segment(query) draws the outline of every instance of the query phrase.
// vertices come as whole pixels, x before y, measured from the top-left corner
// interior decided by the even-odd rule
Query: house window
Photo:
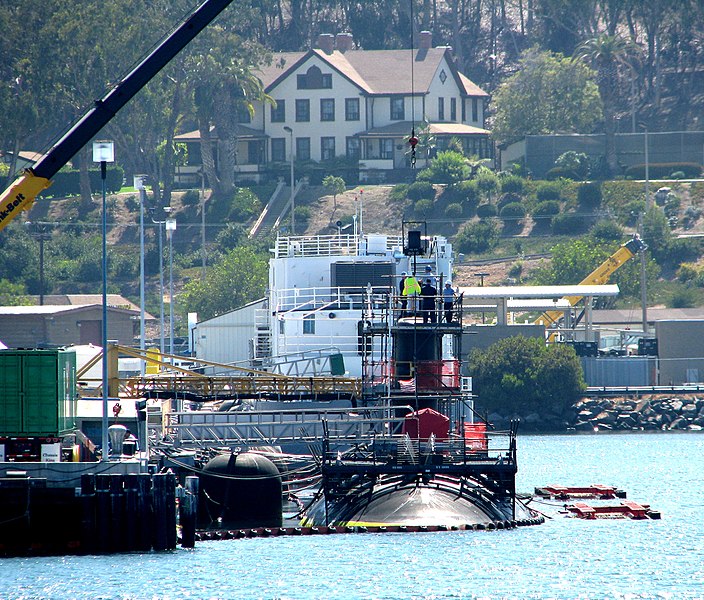
[[[320,121],[335,121],[335,99],[320,99]]]
[[[286,162],[286,138],[271,138],[271,160],[274,162]]]
[[[456,122],[457,118],[457,106],[456,97],[455,99],[454,97],[450,99],[450,119],[452,122]]]
[[[280,319],[279,322],[279,333],[280,335],[284,335],[285,331],[285,321],[282,319]]]
[[[241,105],[236,108],[236,118],[238,123],[251,123],[251,115],[247,107]]]
[[[346,98],[345,101],[345,117],[346,121],[360,121],[360,107],[359,98]]]
[[[346,157],[350,159],[359,159],[361,156],[360,152],[361,148],[359,138],[353,137],[346,137]]]
[[[321,160],[330,160],[335,158],[335,137],[321,137]]]
[[[472,98],[472,121],[474,122],[478,121],[478,99],[476,98]]]
[[[405,105],[403,97],[392,97],[390,101],[390,120],[403,120],[405,117]]]
[[[438,120],[440,121],[444,121],[445,119],[445,112],[444,99],[445,98],[442,97],[438,98]]]
[[[297,75],[297,89],[332,89],[332,74],[323,74],[318,66],[311,66],[306,73]]]
[[[296,99],[296,122],[306,122],[310,121],[310,101],[307,99]]]
[[[380,159],[393,159],[394,140],[392,139],[381,139],[380,142]]]
[[[461,106],[462,122],[465,122],[466,120],[466,103],[465,99],[462,99],[461,102]]]
[[[259,140],[255,140],[247,142],[247,152],[248,164],[254,164],[258,165],[264,163],[264,147],[263,143]]]
[[[285,122],[285,99],[281,99],[276,101],[276,106],[271,106],[271,123],[280,122]]]
[[[308,314],[303,319],[303,334],[315,334],[315,314]]]
[[[310,147],[310,138],[306,137],[302,137],[300,138],[296,138],[296,158],[303,161],[310,160],[311,156]]]

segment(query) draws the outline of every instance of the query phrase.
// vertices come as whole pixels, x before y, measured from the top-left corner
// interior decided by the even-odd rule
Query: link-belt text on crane
[[[14,200],[9,203],[6,209],[0,211],[0,222],[4,221],[14,210],[17,207],[27,198],[23,193],[18,193]]]

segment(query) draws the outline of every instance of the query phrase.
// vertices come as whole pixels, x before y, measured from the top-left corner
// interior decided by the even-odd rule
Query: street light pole
[[[648,332],[647,300],[646,277],[646,258],[645,251],[641,251],[640,256],[641,299],[642,319],[642,328],[644,333]],[[648,132],[647,126],[644,126],[645,176],[645,205],[646,213],[650,206],[649,181],[649,155]],[[639,232],[642,240],[643,238],[643,217],[642,213],[639,222]]]
[[[101,170],[102,192],[102,337],[102,448],[102,461],[108,461],[108,362],[107,357],[108,347],[107,302],[107,227],[106,204],[106,176],[107,162],[114,162],[114,145],[112,141],[98,141],[93,143],[93,162],[100,162]]]
[[[134,187],[139,190],[140,198],[140,349],[143,354],[146,349],[145,332],[145,258],[144,231],[144,209],[146,201],[145,176],[141,175],[134,176]],[[143,377],[146,372],[146,361],[140,360],[140,372]]]
[[[295,235],[295,202],[294,179],[294,158],[293,135],[293,129],[288,126],[284,126],[284,131],[288,132],[290,136],[290,182],[291,190],[290,194],[291,216],[291,235]]]
[[[176,230],[176,218],[168,218],[165,223],[167,236],[169,245],[169,344],[170,354],[174,355],[174,304],[173,281],[173,235]]]
[[[201,168],[201,250],[202,272],[202,281],[204,282],[206,278],[206,228],[205,205],[205,173],[203,168]]]

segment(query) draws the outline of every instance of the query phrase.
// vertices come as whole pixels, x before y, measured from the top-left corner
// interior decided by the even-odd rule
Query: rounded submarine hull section
[[[400,486],[392,482],[377,484],[370,495],[350,494],[327,504],[322,499],[308,509],[302,522],[303,526],[322,526],[326,525],[345,526],[478,526],[501,522],[512,521],[523,524],[536,516],[529,510],[517,502],[515,519],[511,502],[495,502],[487,494],[476,490],[473,495],[462,489],[459,481],[449,482],[431,482],[419,485],[415,483]]]

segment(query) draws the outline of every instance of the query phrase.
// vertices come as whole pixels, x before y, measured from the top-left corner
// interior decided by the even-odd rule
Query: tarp
[[[450,421],[448,417],[430,408],[426,408],[410,413],[404,417],[403,433],[407,433],[411,438],[426,441],[434,434],[437,441],[447,441],[449,434],[449,423]]]

